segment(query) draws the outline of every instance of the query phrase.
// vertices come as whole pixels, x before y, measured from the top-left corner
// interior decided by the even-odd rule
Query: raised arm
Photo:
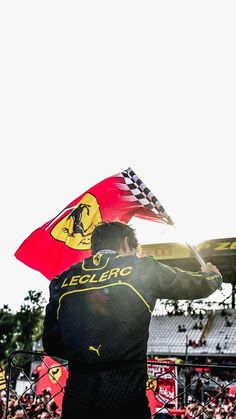
[[[151,288],[156,297],[156,298],[173,299],[187,299],[191,300],[195,299],[206,298],[220,288],[222,283],[222,276],[216,266],[210,263],[207,263],[206,267],[202,268],[202,271],[195,272],[183,270],[176,267],[172,267],[168,265],[159,262],[153,258],[148,258],[150,262],[146,261],[147,265],[147,274],[146,278],[147,280],[146,285]]]

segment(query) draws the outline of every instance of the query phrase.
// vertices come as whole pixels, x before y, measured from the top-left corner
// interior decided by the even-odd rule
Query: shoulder
[[[160,263],[155,257],[151,256],[147,256],[138,258],[139,259],[139,263],[144,266],[152,268],[152,267],[155,268],[158,266],[160,266]]]
[[[156,259],[151,256],[140,257],[135,255],[127,256],[120,255],[116,258],[119,259],[121,262],[126,263],[128,262],[132,264],[143,265],[148,265],[148,264],[152,265],[156,263],[156,264],[160,264],[159,263]]]
[[[158,271],[160,267],[160,264],[158,260],[151,256],[140,257],[134,256],[129,256],[127,257],[123,257],[126,262],[134,266],[135,270],[136,268],[141,275],[144,272],[146,274]]]

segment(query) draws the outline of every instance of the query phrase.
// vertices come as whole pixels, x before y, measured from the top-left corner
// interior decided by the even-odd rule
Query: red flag
[[[173,407],[177,408],[177,383],[178,379],[177,374],[177,368],[173,359],[166,359],[162,359],[154,360],[148,360],[148,369],[147,367],[149,377],[147,383],[147,395],[149,400],[149,404],[152,415],[154,415],[158,408],[162,408],[167,403],[172,404]]]
[[[43,361],[38,369],[39,374],[37,380],[35,390],[36,394],[43,395],[46,390],[50,393],[50,398],[53,398],[60,412],[62,408],[62,402],[64,394],[64,390],[68,376],[68,372],[67,368],[52,358],[48,356],[44,356]]]
[[[72,265],[91,255],[90,238],[95,226],[102,221],[121,221],[127,223],[134,216],[149,220],[170,224],[172,224],[172,221],[158,200],[140,179],[130,167],[127,170],[105,179],[95,185],[73,201],[67,206],[54,218],[35,230],[24,241],[15,253],[16,258],[30,267],[40,272],[50,280]]]

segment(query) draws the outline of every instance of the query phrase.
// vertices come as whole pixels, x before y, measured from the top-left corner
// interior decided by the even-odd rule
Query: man
[[[44,349],[50,355],[68,359],[69,375],[63,402],[62,419],[102,417],[104,419],[151,418],[146,395],[146,384],[147,374],[146,357],[149,323],[156,300],[160,298],[177,299],[195,299],[207,297],[221,286],[222,278],[217,268],[209,262],[203,272],[188,272],[162,264],[152,257],[137,257],[138,243],[133,228],[121,222],[100,223],[95,229],[91,238],[92,256],[71,267],[53,280],[50,285],[50,300],[46,310],[43,338]]]

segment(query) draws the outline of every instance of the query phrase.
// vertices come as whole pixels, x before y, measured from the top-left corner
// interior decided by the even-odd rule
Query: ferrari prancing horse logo
[[[53,384],[57,383],[62,374],[62,370],[60,366],[53,366],[49,368],[48,373],[50,379]]]
[[[96,225],[102,221],[99,205],[94,195],[87,193],[74,207],[70,213],[63,218],[53,227],[51,231],[51,235],[57,240],[64,242],[68,247],[78,250],[89,250],[91,247],[91,235]]]

